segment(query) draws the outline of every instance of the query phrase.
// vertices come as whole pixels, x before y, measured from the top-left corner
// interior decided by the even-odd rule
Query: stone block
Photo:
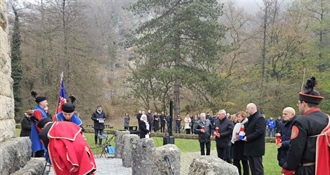
[[[138,140],[140,139],[138,135],[134,134],[127,134],[123,135],[123,147],[121,157],[122,155],[122,162],[124,167],[132,167],[133,162],[132,151],[133,146],[133,142]]]
[[[0,147],[0,175],[7,175],[15,172],[26,165],[26,163],[30,160],[31,156],[31,142],[29,138],[27,137],[17,137],[19,138],[14,138],[4,141],[6,142],[1,142]]]
[[[7,97],[3,96],[0,95],[0,121],[6,119],[14,119],[14,99],[12,98]],[[1,83],[1,79],[0,81]]]
[[[152,161],[150,162],[153,162],[152,169],[153,175],[167,175],[169,174],[180,175],[180,160],[181,154],[180,150],[176,145],[172,144],[168,144],[157,148],[154,148],[152,154]]]
[[[44,173],[46,162],[45,158],[31,158],[24,167],[17,171],[11,174],[12,175],[40,175],[44,174]]]
[[[15,120],[13,119],[3,119],[5,120],[0,120],[0,142],[1,142],[7,139],[14,138],[16,134],[15,129]],[[4,143],[0,143],[1,147]]]
[[[153,156],[152,153],[153,149],[155,146],[153,140],[150,138],[145,138],[143,139],[139,139],[133,142],[133,150],[132,154],[133,156],[132,175],[151,175],[153,174],[153,170],[152,165],[153,167],[152,156]]]
[[[116,131],[115,134],[115,156],[116,158],[120,158],[122,157],[121,153],[122,155],[123,143],[123,136],[126,134],[130,134],[130,132],[128,131]]]
[[[189,168],[189,175],[202,175],[200,174],[207,175],[239,175],[237,167],[224,161],[221,159],[216,157],[206,156],[200,156],[195,158],[194,158]]]
[[[4,98],[11,98],[12,100],[13,96],[13,79],[9,76],[11,75],[5,75],[4,73],[0,72],[0,85],[1,83],[0,90],[0,96],[3,96],[3,98],[1,99],[0,100],[4,100],[9,101]],[[13,105],[13,102],[12,103]]]

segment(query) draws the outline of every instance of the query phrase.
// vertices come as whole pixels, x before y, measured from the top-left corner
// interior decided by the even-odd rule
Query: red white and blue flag
[[[66,103],[66,93],[64,88],[63,75],[63,71],[61,74],[60,89],[59,93],[58,104],[57,113],[63,112],[62,111],[62,105]]]

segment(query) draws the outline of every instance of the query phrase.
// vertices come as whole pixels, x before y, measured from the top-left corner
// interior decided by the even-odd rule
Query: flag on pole
[[[57,113],[62,112],[62,105],[66,103],[66,93],[64,87],[63,76],[63,72],[61,73],[60,88],[58,102],[58,104]]]

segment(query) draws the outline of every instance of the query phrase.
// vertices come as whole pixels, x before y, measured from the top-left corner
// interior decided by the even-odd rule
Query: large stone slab
[[[123,142],[122,157],[122,162],[124,167],[132,167],[133,161],[132,151],[133,149],[133,142],[134,142],[140,139],[138,135],[134,134],[126,134],[124,135],[123,136]]]
[[[10,174],[13,175],[42,175],[44,173],[46,162],[45,158],[33,158],[29,161],[28,161],[26,165],[22,168],[14,173]]]
[[[0,147],[0,175],[7,175],[15,172],[26,165],[26,163],[30,160],[31,156],[31,142],[29,138],[30,137],[21,137],[17,138],[13,138],[5,141],[6,142],[1,142]]]
[[[200,174],[207,175],[239,175],[237,167],[224,161],[221,159],[216,157],[206,156],[201,156],[194,158],[193,161],[190,166],[188,175],[202,175]]]
[[[12,79],[10,74],[5,74],[2,72],[0,72],[0,85],[1,83],[0,90],[0,96],[3,96],[1,100],[6,102],[7,104],[8,99],[4,99],[6,98],[4,97],[13,99],[13,79]],[[0,57],[0,59],[4,59],[2,58]],[[10,59],[7,60],[10,61]],[[2,66],[7,66],[5,65],[4,65]],[[4,108],[2,109],[7,109],[5,108]],[[1,53],[0,55],[1,57]],[[2,103],[4,103],[3,101]],[[12,103],[13,105],[13,102]]]
[[[115,134],[115,156],[116,158],[120,158],[122,157],[121,153],[122,155],[123,143],[123,136],[126,134],[130,134],[130,132],[128,131],[116,131]]]
[[[152,154],[152,158],[151,162],[152,162],[153,175],[167,175],[169,174],[180,175],[180,161],[181,153],[179,149],[176,145],[172,144],[168,144],[157,148],[153,148]]]
[[[5,143],[1,143],[5,140],[12,138],[14,138],[16,133],[15,132],[15,120],[13,119],[6,119],[4,120],[0,120],[0,146],[1,146]]]
[[[133,158],[132,175],[151,175],[154,173],[153,170],[152,165],[153,167],[152,156],[153,149],[155,146],[153,140],[150,138],[143,138],[145,139],[140,139],[133,142],[133,153],[132,151]]]

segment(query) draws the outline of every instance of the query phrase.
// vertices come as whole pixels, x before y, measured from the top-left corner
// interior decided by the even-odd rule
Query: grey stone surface
[[[15,132],[14,109],[13,86],[13,80],[11,77],[11,67],[10,50],[10,46],[8,38],[7,18],[6,1],[4,0],[0,0],[0,85],[1,83],[0,90],[0,142],[15,137]]]
[[[11,173],[13,173],[18,170],[22,167],[24,167],[26,163],[30,160],[31,154],[31,142],[29,138],[27,137],[21,137],[17,138],[13,138],[0,143],[0,175],[7,175]]]
[[[123,135],[127,134],[131,134],[130,133],[129,131],[116,131],[115,134],[116,138],[115,136],[115,156],[116,158],[120,158],[122,157],[121,153],[122,155],[123,143]]]
[[[145,139],[140,139],[133,142],[133,159],[132,174],[135,175],[151,175],[153,174],[153,170],[152,165],[153,167],[152,156],[153,149],[155,146],[153,140],[150,138],[143,138]]]
[[[46,162],[45,158],[34,158],[30,159],[25,166],[18,171],[15,172],[10,175],[42,175],[44,171],[46,163]]]
[[[190,164],[189,171],[188,175],[202,175],[200,174],[207,175],[239,175],[237,168],[233,165],[226,162],[216,157],[208,156],[200,156],[195,158],[194,158],[193,162]]]
[[[168,175],[173,173],[175,175],[180,175],[180,165],[181,153],[179,149],[176,145],[172,144],[167,144],[167,145],[156,148],[153,149],[152,154],[152,160],[153,164],[152,165],[152,169],[153,175]]]
[[[138,135],[134,134],[125,134],[123,137],[123,142],[122,157],[122,162],[124,167],[132,167],[133,162],[132,151],[133,146],[133,142],[138,140],[140,139]]]

